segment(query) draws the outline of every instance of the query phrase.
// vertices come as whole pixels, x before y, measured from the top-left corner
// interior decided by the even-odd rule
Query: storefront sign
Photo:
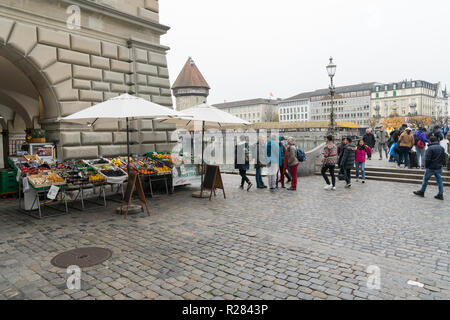
[[[199,183],[201,182],[201,178],[199,170],[197,165],[181,165],[183,166],[173,168],[173,186],[180,186]]]
[[[51,186],[51,187],[47,195],[47,198],[51,200],[55,200],[59,192],[60,188],[56,186]]]

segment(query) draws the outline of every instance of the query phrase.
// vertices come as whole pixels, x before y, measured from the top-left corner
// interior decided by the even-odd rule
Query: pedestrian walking
[[[414,145],[414,137],[412,134],[412,129],[408,127],[401,135],[399,139],[399,149],[398,168],[400,168],[402,163],[402,159],[404,159],[404,165],[406,169],[408,167],[409,159],[409,153]]]
[[[420,127],[418,131],[414,134],[415,146],[416,148],[417,164],[416,168],[418,169],[420,168],[424,169],[425,167],[425,149],[426,145],[431,143],[428,139],[426,133],[427,132],[426,128]]]
[[[355,164],[355,157],[356,147],[353,143],[352,145],[352,140],[350,137],[346,138],[344,143],[345,143],[342,156],[340,160],[340,166],[343,170],[344,174],[344,178],[346,182],[346,188],[351,188],[352,184],[351,183],[351,170],[354,168]]]
[[[296,191],[297,189],[298,177],[298,167],[300,162],[299,161],[297,155],[298,154],[297,149],[294,138],[290,137],[288,140],[288,147],[286,152],[287,154],[287,163],[292,179],[291,187],[287,190],[292,191]]]
[[[267,189],[268,187],[264,184],[262,176],[262,168],[264,168],[267,160],[265,159],[266,153],[266,148],[265,137],[259,135],[258,142],[254,145],[253,150],[255,155],[256,153],[256,164],[255,162],[256,180],[257,188],[260,189]]]
[[[321,173],[327,185],[323,188],[328,191],[332,190],[335,191],[336,189],[336,184],[335,169],[338,159],[338,155],[337,148],[333,141],[333,137],[334,136],[330,135],[325,138],[326,143],[323,152],[322,168]],[[330,173],[332,183],[330,185],[330,181],[327,175],[327,171],[331,172]]]
[[[277,184],[277,176],[279,171],[281,160],[281,155],[278,137],[276,136],[272,136],[270,141],[267,144],[267,149],[268,171],[268,179],[270,191],[273,192],[278,191]]]
[[[282,162],[280,164],[279,176],[277,176],[277,180],[276,184],[278,189],[279,182],[280,183],[281,181],[281,187],[286,189],[285,184],[285,180],[288,176],[288,181],[289,183],[292,179],[292,178],[288,172],[287,155],[288,142],[286,138],[284,137],[279,137],[279,139],[280,143],[279,143]]]
[[[442,168],[445,164],[446,160],[445,151],[443,147],[441,146],[437,137],[433,136],[430,140],[431,143],[426,153],[425,159],[425,163],[426,171],[423,180],[422,188],[418,191],[414,192],[415,195],[422,197],[424,197],[430,178],[434,175],[438,184],[439,188],[439,193],[434,197],[439,200],[444,200],[444,188],[442,178]]]
[[[249,170],[250,163],[249,158],[250,154],[249,145],[247,141],[245,136],[241,136],[240,140],[242,141],[237,145],[235,149],[235,169],[238,169],[241,177],[241,182],[240,189],[243,190],[246,182],[247,184],[247,191],[250,191],[253,185],[245,173]]]
[[[363,137],[363,139],[364,143],[372,149],[376,148],[375,147],[376,142],[376,138],[373,133],[372,133],[370,129],[368,129],[367,128],[366,133]],[[367,154],[368,159],[371,160],[371,153],[369,154]]]
[[[360,175],[360,171],[361,173],[362,183],[364,184],[365,183],[366,175],[365,171],[366,159],[366,154],[368,153],[372,153],[372,151],[370,147],[366,145],[362,139],[358,142],[357,148],[355,152],[356,177],[356,182],[359,182]]]
[[[379,160],[383,160],[383,152],[385,155],[387,160],[388,158],[388,149],[389,136],[388,132],[383,128],[385,127],[381,127],[379,131],[378,131],[376,135],[376,139],[378,143],[378,151],[380,155],[380,156]]]
[[[443,135],[444,139],[447,139],[447,136],[450,131],[450,127],[449,127],[448,123],[445,123],[442,128],[441,131],[441,132]]]

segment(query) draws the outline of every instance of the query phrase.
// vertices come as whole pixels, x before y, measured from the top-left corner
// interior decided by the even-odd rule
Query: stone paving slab
[[[67,216],[36,220],[18,213],[16,200],[2,200],[0,211],[0,299],[183,299],[187,300],[240,299],[445,299],[450,298],[449,244],[450,240],[450,201],[439,202],[432,197],[438,190],[431,186],[426,199],[415,198],[412,194],[414,186],[371,181],[365,185],[355,183],[352,190],[345,190],[341,184],[335,193],[324,192],[322,177],[301,178],[298,192],[283,190],[273,194],[265,190],[240,191],[237,187],[240,177],[225,175],[224,180],[227,193],[227,201],[219,194],[212,202],[191,197],[192,188],[182,188],[171,197],[163,196],[149,200],[152,216],[138,215],[125,220],[114,213],[116,205],[112,202],[107,209],[73,213]],[[82,270],[81,290],[69,290],[66,285],[67,271],[51,266],[50,261],[57,253],[83,246],[98,246],[113,250],[112,258],[100,266]],[[368,289],[368,266],[377,266],[380,271],[380,289]],[[407,285],[408,279],[424,283],[424,288]]]

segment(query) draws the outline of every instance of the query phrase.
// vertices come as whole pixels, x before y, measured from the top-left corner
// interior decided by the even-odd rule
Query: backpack
[[[300,162],[305,162],[307,160],[306,155],[300,148],[296,148],[297,152],[297,160]]]

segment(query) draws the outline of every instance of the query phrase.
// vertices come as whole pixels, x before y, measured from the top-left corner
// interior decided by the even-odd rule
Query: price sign
[[[47,195],[47,198],[53,200],[55,200],[57,195],[58,195],[60,188],[56,186],[52,186],[49,191]]]

